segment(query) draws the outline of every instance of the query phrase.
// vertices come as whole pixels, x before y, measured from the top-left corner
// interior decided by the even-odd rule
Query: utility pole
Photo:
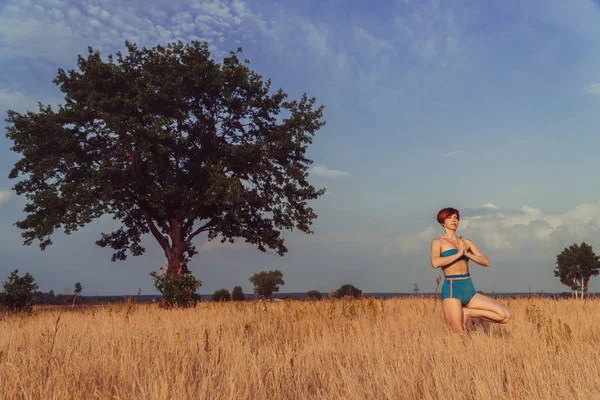
[[[414,294],[418,294],[418,293],[420,289],[418,288],[418,284],[415,283],[414,285],[414,289],[412,290],[416,293]]]

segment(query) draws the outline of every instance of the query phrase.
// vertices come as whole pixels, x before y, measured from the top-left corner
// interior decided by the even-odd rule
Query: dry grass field
[[[166,312],[155,305],[127,305],[97,307],[80,310],[38,308],[30,317],[3,317],[0,321],[0,399],[466,399],[599,399],[600,392],[600,300],[557,300],[536,298],[500,299],[513,310],[514,318],[507,326],[471,326],[467,337],[462,342],[446,330],[443,324],[440,303],[432,298],[404,298],[386,300],[330,301],[310,302],[292,301],[265,303],[200,303],[196,309]]]

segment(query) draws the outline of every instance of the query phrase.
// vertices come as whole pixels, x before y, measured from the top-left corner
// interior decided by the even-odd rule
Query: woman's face
[[[458,215],[457,214],[453,214],[444,221],[444,225],[446,228],[453,229],[457,229],[459,221]]]

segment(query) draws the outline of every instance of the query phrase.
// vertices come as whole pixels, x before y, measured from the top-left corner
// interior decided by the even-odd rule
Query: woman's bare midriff
[[[442,267],[443,272],[445,276],[452,275],[465,274],[469,273],[468,263],[464,260],[459,259],[450,265],[445,267]]]

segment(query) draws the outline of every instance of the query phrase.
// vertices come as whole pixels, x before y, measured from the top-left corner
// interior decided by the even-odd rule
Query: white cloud
[[[415,54],[426,60],[436,59],[442,64],[446,63],[447,59],[457,54],[460,50],[462,32],[456,22],[453,10],[443,2],[433,1],[428,1],[416,4],[407,4],[404,11],[395,17],[394,21],[396,26],[400,31],[401,39],[405,41]]]
[[[405,255],[413,253],[421,253],[429,247],[432,239],[436,236],[436,230],[430,226],[419,232],[413,236],[399,236],[391,241],[391,243],[387,244],[383,251],[387,254],[393,254],[398,253],[402,255]]]
[[[363,53],[368,55],[371,59],[379,55],[390,56],[394,53],[394,45],[392,41],[386,38],[380,38],[364,28],[355,26],[353,29],[357,46],[361,49]]]
[[[0,207],[6,204],[11,200],[12,200],[13,196],[12,192],[11,192],[7,190],[0,190]]]
[[[596,84],[591,84],[586,87],[586,93],[587,93],[600,96],[600,83],[594,83]]]
[[[468,225],[464,226],[465,235],[481,236],[491,248],[525,248],[529,246],[538,246],[546,242],[570,240],[585,240],[591,233],[600,232],[600,202],[591,204],[580,204],[563,213],[547,213],[538,208],[527,206],[522,206],[519,213],[509,212],[503,213],[502,209],[497,209],[498,213],[494,215],[485,215],[470,217]]]
[[[19,0],[9,0],[7,6],[0,11],[0,60],[26,57],[62,65],[73,65],[77,54],[85,53],[88,44],[104,53],[122,50],[126,39],[134,42],[140,46],[152,46],[176,40],[190,41],[195,37],[200,38],[210,36],[217,38],[211,44],[211,52],[217,59],[226,55],[229,48],[220,48],[216,43],[226,43],[226,38],[239,36],[242,31],[251,36],[251,32],[266,32],[264,20],[241,1],[224,1],[216,0],[205,2],[189,0],[177,4],[161,0],[149,8],[142,2],[93,1],[85,0],[80,4],[73,0],[61,2],[55,1],[52,8],[45,8],[37,4],[33,11]],[[194,17],[198,22],[198,16],[202,19],[201,23],[194,24]]]
[[[15,90],[4,89],[0,89],[0,109],[4,112],[9,109],[14,110],[18,112],[24,112],[28,110],[33,110],[37,108],[36,102],[33,98],[24,92]]]
[[[463,151],[461,150],[454,150],[443,154],[444,157],[448,157],[458,155],[463,153]]]
[[[600,246],[600,202],[598,203],[577,205],[563,213],[547,213],[538,208],[525,205],[517,212],[513,210],[503,210],[491,203],[486,203],[480,215],[471,215],[461,219],[458,234],[473,240],[483,250],[504,250],[509,249],[517,255],[519,251],[529,255],[539,250],[544,251],[552,251],[578,241],[597,241]],[[426,247],[437,233],[433,227],[428,227],[414,235],[402,236],[391,239],[385,240],[387,253],[393,253],[395,249],[399,254],[404,255],[426,251]],[[495,212],[483,212],[487,209]]]
[[[316,165],[310,168],[309,172],[314,175],[326,178],[342,178],[349,177],[352,175],[348,172],[346,172],[330,169],[324,165]]]

